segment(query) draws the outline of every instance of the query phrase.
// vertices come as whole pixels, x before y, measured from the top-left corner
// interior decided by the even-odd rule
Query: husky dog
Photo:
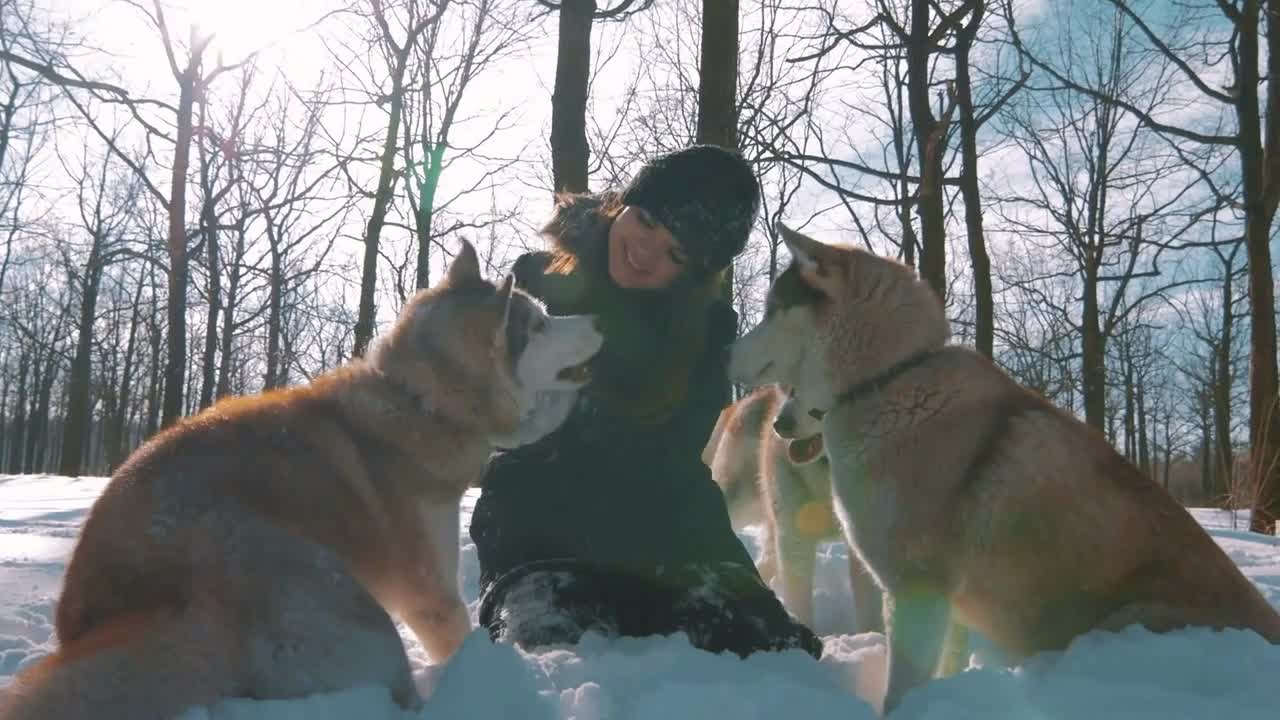
[[[772,388],[763,388],[750,393],[722,410],[701,455],[703,462],[711,471],[712,476],[724,495],[732,526],[736,529],[765,525],[765,512],[760,489],[759,455],[762,436],[758,429],[771,422],[774,411]],[[772,543],[765,539],[757,565],[762,577],[768,582],[775,572]]]
[[[465,242],[442,283],[413,297],[387,335],[366,355],[299,387],[223,401],[155,436],[125,461],[91,509],[68,567],[56,614],[59,650],[18,677],[0,700],[0,719],[165,718],[224,697],[289,698],[364,684],[384,685],[403,708],[421,705],[391,613],[401,617],[436,662],[446,661],[471,629],[458,584],[459,501],[496,445],[520,444],[549,433],[566,417],[568,397],[587,381],[584,366],[604,342],[590,316],[551,317],[507,278],[500,288],[483,279],[473,246]],[[540,402],[543,392],[558,400]]]
[[[759,568],[764,578],[775,582],[783,602],[801,623],[814,625],[813,598],[816,548],[819,542],[843,539],[833,511],[829,469],[823,451],[820,422],[792,411],[792,400],[775,384],[755,390],[723,411],[703,456],[726,496],[735,528],[762,523],[766,529]],[[849,551],[849,572],[856,607],[854,632],[883,632],[881,592],[856,553]]]
[[[909,690],[927,681],[937,666],[948,616],[981,633],[1012,658],[1061,649],[1082,633],[1139,624],[1157,633],[1190,626],[1251,629],[1272,643],[1280,643],[1280,616],[1184,508],[1112,448],[1101,434],[1018,384],[986,358],[967,348],[948,345],[949,327],[939,298],[906,266],[856,249],[828,246],[780,226],[793,260],[769,290],[765,320],[731,347],[730,375],[742,384],[780,383],[794,390],[797,404],[821,419],[838,512],[847,534],[886,591],[889,664],[884,710],[891,713]]]

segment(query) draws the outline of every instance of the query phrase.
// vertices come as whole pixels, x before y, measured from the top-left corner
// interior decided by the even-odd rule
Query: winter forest
[[[106,474],[152,433],[220,398],[297,383],[362,352],[414,291],[437,280],[463,237],[476,243],[492,277],[534,246],[556,190],[596,191],[622,185],[645,158],[697,141],[739,147],[756,168],[766,192],[755,234],[724,284],[746,329],[759,318],[765,289],[787,261],[773,226],[780,219],[821,239],[863,246],[913,265],[946,300],[956,341],[976,346],[1024,384],[1087,421],[1186,504],[1254,508],[1254,529],[1265,531],[1280,512],[1280,479],[1273,223],[1280,197],[1280,34],[1261,0],[527,0],[0,0],[0,473]]]

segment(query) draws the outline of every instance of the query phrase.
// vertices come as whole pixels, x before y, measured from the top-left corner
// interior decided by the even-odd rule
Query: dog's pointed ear
[[[790,228],[780,221],[776,225],[778,233],[786,246],[804,281],[813,287],[829,294],[835,289],[835,278],[837,258],[829,247]]]
[[[446,273],[447,282],[452,285],[456,285],[482,279],[479,260],[475,249],[469,241],[463,238],[461,247],[449,267]]]
[[[514,295],[515,280],[514,275],[509,273],[505,276],[502,284],[499,289],[498,297],[502,307],[500,319],[495,330],[494,341],[495,347],[502,348],[506,346],[507,338],[507,327],[509,323],[512,303]]]

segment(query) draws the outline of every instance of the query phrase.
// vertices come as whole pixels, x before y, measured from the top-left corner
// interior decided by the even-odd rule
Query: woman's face
[[[611,279],[620,287],[630,289],[658,289],[668,287],[679,275],[687,261],[685,254],[669,230],[654,220],[646,210],[627,205],[614,220],[608,234],[608,266]]]

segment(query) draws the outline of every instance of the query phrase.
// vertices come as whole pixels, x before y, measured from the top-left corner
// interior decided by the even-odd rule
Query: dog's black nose
[[[776,416],[773,426],[776,433],[782,436],[792,433],[795,429],[795,420],[789,414]]]

